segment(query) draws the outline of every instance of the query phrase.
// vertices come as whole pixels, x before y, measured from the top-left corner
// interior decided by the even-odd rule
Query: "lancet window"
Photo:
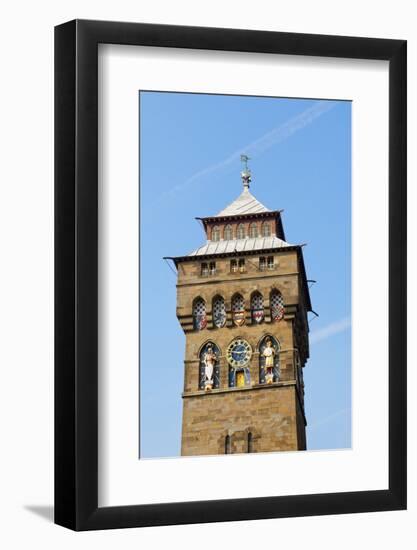
[[[213,318],[213,325],[217,328],[221,328],[225,325],[226,321],[226,311],[224,298],[220,296],[214,297],[212,310]]]
[[[205,301],[201,298],[197,298],[194,302],[193,309],[193,321],[195,330],[202,330],[206,327],[207,323],[206,310],[206,305]]]
[[[251,298],[251,316],[252,322],[257,323],[261,323],[264,319],[264,310],[263,297],[260,292],[254,292]]]
[[[271,293],[270,299],[271,321],[278,322],[282,320],[284,316],[285,311],[283,298],[281,293],[277,290],[273,290]]]

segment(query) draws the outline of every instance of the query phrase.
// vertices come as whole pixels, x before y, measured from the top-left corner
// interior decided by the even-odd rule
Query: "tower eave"
[[[281,215],[281,213],[285,210],[281,209],[282,210],[269,211],[253,213],[247,213],[219,216],[221,215],[214,216],[198,217],[194,218],[200,221],[206,226],[209,223],[221,222],[226,221],[233,221],[235,222],[241,219],[245,219],[264,218],[273,218]]]
[[[247,256],[271,253],[278,253],[286,251],[294,251],[300,248],[300,245],[289,245],[284,247],[278,248],[270,248],[251,250],[231,252],[218,253],[206,254],[194,255],[190,255],[171,257],[165,257],[162,259],[173,261],[177,267],[179,263],[197,261],[201,261],[219,258],[226,258],[228,257],[233,258],[237,256]]]

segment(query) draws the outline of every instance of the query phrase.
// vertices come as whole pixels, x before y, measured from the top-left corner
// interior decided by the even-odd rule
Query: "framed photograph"
[[[86,530],[406,509],[406,41],[398,40],[75,20],[55,28],[55,304],[55,523],[76,530]]]

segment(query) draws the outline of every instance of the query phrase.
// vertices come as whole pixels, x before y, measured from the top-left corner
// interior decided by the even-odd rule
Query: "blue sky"
[[[249,154],[252,173],[251,193],[270,209],[284,209],[283,220],[287,242],[294,244],[306,243],[304,254],[308,278],[318,281],[310,289],[313,308],[320,317],[310,316],[310,358],[304,370],[307,425],[307,445],[309,450],[345,448],[351,446],[351,365],[350,296],[351,278],[351,102],[176,93],[140,92],[140,263],[141,288],[140,379],[140,454],[142,458],[179,456],[181,434],[184,336],[175,315],[176,299],[176,277],[162,257],[186,254],[205,242],[205,236],[195,217],[215,214],[238,196],[242,189],[240,177],[240,153]]]

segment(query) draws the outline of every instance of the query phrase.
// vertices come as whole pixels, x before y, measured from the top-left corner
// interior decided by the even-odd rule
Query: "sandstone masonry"
[[[182,434],[181,455],[208,455],[234,453],[306,450],[303,369],[309,355],[307,313],[311,308],[301,246],[288,244],[285,239],[280,212],[267,210],[249,191],[250,173],[247,169],[242,172],[244,191],[234,202],[216,216],[202,219],[207,237],[207,243],[187,256],[172,258],[178,270],[177,291],[177,316],[186,336],[184,371]],[[243,342],[251,348],[250,359],[242,366],[231,364],[229,345],[236,341]],[[269,339],[273,342],[275,351],[274,379],[266,384],[265,342]],[[207,379],[204,359],[207,348],[211,344],[216,354],[216,368],[212,386]],[[219,327],[219,314],[214,305],[220,298],[224,303],[224,325]],[[254,313],[254,295],[261,296],[262,309],[257,317]],[[241,296],[243,309],[237,316],[234,310],[235,296]],[[279,295],[282,311],[279,316],[273,295]]]

